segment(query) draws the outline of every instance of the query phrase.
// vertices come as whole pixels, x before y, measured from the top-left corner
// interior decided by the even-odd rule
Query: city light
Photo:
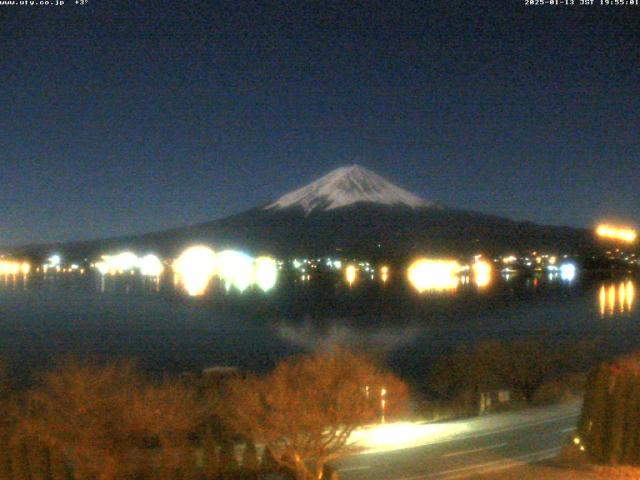
[[[109,265],[104,261],[99,261],[94,264],[94,266],[99,272],[103,276],[108,274],[109,272]]]
[[[388,281],[389,275],[389,267],[387,266],[382,266],[380,271],[381,273],[381,279],[383,283],[386,283]]]
[[[253,259],[248,255],[242,252],[234,250],[226,250],[216,255],[217,263],[217,273],[224,283],[227,291],[234,287],[241,292],[247,289],[253,282]]]
[[[597,227],[596,232],[597,235],[602,238],[632,243],[637,239],[637,233],[635,229],[628,227],[620,227],[614,226],[607,224],[602,224]]]
[[[419,292],[430,291],[439,291],[454,290],[457,288],[459,280],[457,275],[461,268],[460,264],[456,261],[452,260],[440,260],[423,258],[417,260],[412,263],[408,270],[408,278],[413,287]]]
[[[47,268],[53,268],[60,267],[61,263],[61,256],[58,254],[52,254],[46,261],[44,265],[45,271],[45,273]]]
[[[125,251],[114,255],[103,255],[102,260],[109,274],[120,274],[134,270],[138,267],[138,257],[133,253],[129,251]]]
[[[173,268],[177,281],[190,296],[199,296],[204,294],[208,289],[210,282],[216,271],[216,264],[217,264],[215,252],[206,246],[194,246],[186,249],[173,263]]]
[[[474,282],[476,283],[477,287],[482,288],[487,286],[491,283],[492,275],[492,267],[490,263],[484,260],[478,260],[473,263],[472,270],[473,270]]]
[[[560,276],[563,281],[572,282],[576,275],[576,266],[572,263],[564,263],[560,265]]]
[[[234,288],[241,293],[254,285],[266,292],[274,288],[276,284],[278,275],[278,264],[275,259],[267,256],[262,256],[255,259],[243,252],[234,250],[227,250],[217,253],[205,246],[196,246],[185,250],[173,264],[173,269],[176,276],[175,283],[180,284],[189,295],[196,296],[204,294],[208,288],[212,279],[217,276],[223,283],[227,292]],[[303,280],[310,278],[308,274],[301,276]]]
[[[0,275],[5,276],[12,276],[21,275],[26,276],[30,273],[31,267],[30,263],[20,261],[0,259]]]
[[[161,275],[164,270],[164,265],[163,267],[161,260],[157,256],[152,254],[148,254],[143,257],[139,260],[139,265],[140,271],[143,276],[158,277]]]
[[[357,278],[357,268],[353,265],[348,265],[345,270],[345,278],[350,287],[351,287],[356,280]]]
[[[276,285],[278,272],[276,261],[270,257],[263,256],[256,258],[254,265],[254,276],[255,282],[260,289],[266,292],[272,289]]]

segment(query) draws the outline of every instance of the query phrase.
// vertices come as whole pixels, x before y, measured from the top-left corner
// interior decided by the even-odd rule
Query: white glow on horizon
[[[276,262],[273,258],[265,256],[257,257],[254,263],[254,276],[255,282],[260,289],[266,292],[272,289],[276,285],[278,273],[278,270]]]
[[[104,261],[99,261],[94,264],[95,268],[99,271],[101,275],[107,275],[109,272],[109,265]]]
[[[211,280],[216,272],[217,259],[215,252],[206,246],[198,245],[186,249],[182,253],[173,263],[173,269],[176,276],[177,283],[181,285],[190,296],[199,296],[204,294],[207,290]]]
[[[575,264],[571,263],[564,263],[560,265],[560,276],[562,280],[570,282],[575,278],[576,274],[576,268]]]
[[[413,287],[420,293],[427,291],[438,291],[455,290],[459,282],[457,275],[461,268],[460,264],[454,260],[446,260],[421,258],[413,262],[408,270],[408,278]]]
[[[138,257],[133,253],[129,251],[125,251],[112,255],[103,255],[102,260],[109,274],[119,274],[132,271],[138,267]]]
[[[248,288],[253,282],[253,259],[248,255],[242,252],[234,250],[226,250],[216,254],[217,268],[217,273],[223,281],[228,292],[233,286],[241,292]]]
[[[149,254],[139,259],[139,265],[140,271],[143,276],[158,277],[161,275],[164,270],[164,266],[158,256],[151,254]]]
[[[46,261],[46,266],[49,267],[56,267],[60,266],[61,262],[61,256],[58,254],[54,254],[49,257]]]

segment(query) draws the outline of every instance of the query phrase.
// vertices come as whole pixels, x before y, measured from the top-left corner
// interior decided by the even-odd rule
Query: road
[[[362,434],[359,443],[368,449],[364,453],[345,459],[336,465],[340,472],[340,478],[346,480],[423,480],[432,479],[445,480],[470,477],[508,469],[555,457],[574,432],[580,409],[580,403],[574,403],[509,413],[490,415],[468,420],[435,424],[404,424],[373,428]]]

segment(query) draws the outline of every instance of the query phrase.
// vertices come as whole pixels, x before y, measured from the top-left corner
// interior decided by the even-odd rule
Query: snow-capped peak
[[[332,171],[319,179],[301,188],[286,194],[273,203],[267,206],[266,209],[279,209],[295,207],[302,207],[306,213],[316,210],[331,210],[362,202],[390,205],[403,205],[413,208],[429,206],[428,202],[417,196],[394,185],[375,173],[360,166],[354,165],[347,167],[342,167]]]

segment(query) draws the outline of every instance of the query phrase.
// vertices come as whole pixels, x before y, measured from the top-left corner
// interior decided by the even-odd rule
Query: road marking
[[[570,428],[566,428],[562,430],[561,429],[561,433],[566,433],[571,432],[576,430],[576,427],[572,427]]]
[[[560,447],[544,450],[508,459],[495,461],[447,470],[430,474],[408,477],[404,477],[398,480],[425,480],[433,478],[445,478],[449,480],[457,478],[462,478],[474,474],[481,474],[499,470],[503,470],[541,461],[550,458],[554,457],[563,449]]]
[[[450,457],[458,456],[482,451],[497,449],[502,447],[507,446],[507,443],[501,443],[499,444],[483,447],[455,452],[450,453],[442,455],[443,458]]]
[[[371,467],[367,465],[363,466],[356,466],[352,467],[340,468],[339,471],[342,472],[357,471],[370,469]]]

